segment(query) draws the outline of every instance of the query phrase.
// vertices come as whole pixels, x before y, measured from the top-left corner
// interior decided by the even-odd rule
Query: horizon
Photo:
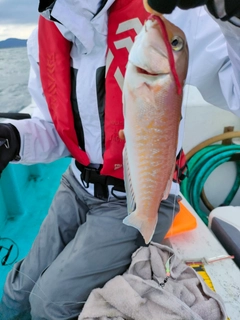
[[[0,40],[0,42],[1,42],[11,39],[22,40],[26,41],[28,39],[26,38],[20,38],[12,37],[13,36],[9,37],[3,40]]]
[[[31,34],[36,27],[37,27],[37,23],[21,24],[3,24],[1,19],[0,41],[3,41],[10,38],[27,39],[28,39]],[[0,19],[1,17],[1,12],[0,14]]]
[[[0,49],[16,48],[21,47],[26,47],[27,45],[27,39],[13,38],[8,38],[4,40],[0,40]]]

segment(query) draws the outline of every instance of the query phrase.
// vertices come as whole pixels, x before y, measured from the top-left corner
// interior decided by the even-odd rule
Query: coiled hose
[[[230,205],[240,186],[240,145],[230,144],[232,145],[213,145],[213,143],[224,140],[233,138],[240,137],[240,131],[236,132],[230,132],[219,135],[206,140],[195,147],[186,154],[188,169],[187,177],[182,182],[180,187],[183,195],[192,206],[206,225],[208,225],[208,213],[204,212],[200,207],[200,197],[203,202],[210,211],[214,208],[208,200],[204,192],[204,185],[210,174],[220,165],[228,161],[235,161],[237,168],[237,174],[233,185],[228,195],[221,205]]]

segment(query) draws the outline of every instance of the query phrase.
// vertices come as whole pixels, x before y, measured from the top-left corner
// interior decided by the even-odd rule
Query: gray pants
[[[50,320],[77,319],[82,308],[92,289],[103,286],[107,281],[115,276],[123,273],[129,266],[132,254],[140,245],[136,242],[139,232],[134,228],[126,226],[122,222],[127,213],[126,201],[117,199],[113,197],[108,201],[104,201],[92,196],[80,185],[69,168],[62,178],[61,184],[54,198],[48,214],[43,223],[36,239],[27,257],[16,264],[8,276],[5,284],[2,302],[16,315],[24,311],[31,310],[32,319],[36,320],[45,319]],[[158,242],[162,241],[172,222],[174,216],[179,210],[178,197],[170,195],[168,199],[161,203],[158,222],[154,236],[153,241]]]

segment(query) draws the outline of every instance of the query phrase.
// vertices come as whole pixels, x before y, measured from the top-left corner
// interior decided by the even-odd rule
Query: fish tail
[[[139,217],[139,214],[137,210],[136,210],[133,212],[125,218],[124,217],[123,223],[127,225],[135,228],[139,230],[139,231],[142,235],[144,239],[146,244],[148,244],[151,240],[155,231],[156,226],[158,217],[157,213],[156,215],[156,218],[149,219],[144,217],[142,218]]]

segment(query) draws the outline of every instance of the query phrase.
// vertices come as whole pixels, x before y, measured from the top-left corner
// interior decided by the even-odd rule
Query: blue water
[[[0,179],[0,247],[3,247],[0,251],[0,301],[3,292],[3,288],[6,277],[8,273],[13,267],[15,262],[25,257],[29,251],[38,232],[41,224],[47,213],[53,197],[60,183],[61,176],[68,166],[70,158],[61,159],[49,164],[39,164],[30,166],[16,165],[11,164],[4,170]],[[4,260],[12,244],[12,249],[5,264]],[[30,275],[24,275],[27,277]]]
[[[30,65],[28,59],[26,46],[21,48],[0,49],[0,112],[17,112],[30,104],[31,100],[27,87]]]

